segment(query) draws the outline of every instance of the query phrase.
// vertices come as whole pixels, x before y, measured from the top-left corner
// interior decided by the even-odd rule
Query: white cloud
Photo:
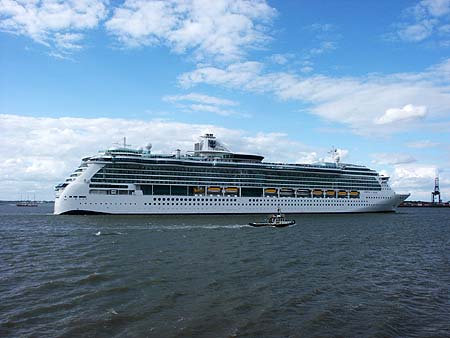
[[[434,187],[434,180],[438,173],[438,169],[435,165],[412,164],[403,164],[401,165],[396,165],[393,172],[391,176],[391,181],[392,187],[398,189],[402,189],[403,191],[419,189],[424,189],[428,188],[431,193]]]
[[[448,24],[441,26],[439,29],[440,33],[445,34],[443,35],[450,34],[450,24]]]
[[[163,97],[163,100],[171,102],[184,101],[189,101],[196,102],[204,104],[209,104],[221,106],[236,106],[237,102],[229,100],[198,93],[188,93],[190,94],[178,95],[170,95]]]
[[[308,25],[308,29],[317,33],[326,33],[334,31],[337,28],[333,25],[328,23],[325,24],[321,23],[316,23],[309,26]]]
[[[401,121],[408,121],[416,119],[425,117],[427,113],[427,110],[425,106],[415,106],[411,104],[407,104],[402,108],[391,108],[387,109],[383,115],[375,120],[375,124],[388,124]]]
[[[309,39],[314,47],[308,49],[303,52],[300,63],[301,64],[300,71],[303,73],[311,73],[314,69],[314,59],[319,57],[324,54],[330,53],[338,48],[338,42],[341,38],[341,36],[337,31],[337,27],[331,24],[316,23],[305,27],[305,33],[314,36],[309,36],[308,40]]]
[[[450,1],[448,0],[424,0],[419,3],[419,6],[423,6],[430,14],[431,15],[435,17],[440,17],[450,13]]]
[[[419,126],[413,120],[425,115],[429,118],[440,118],[442,123],[450,115],[450,59],[419,73],[401,73],[386,75],[368,75],[364,77],[333,77],[321,75],[309,76],[283,72],[266,72],[262,63],[250,61],[232,64],[223,68],[208,66],[200,66],[194,71],[182,74],[179,78],[180,84],[184,87],[190,87],[200,84],[218,85],[230,88],[235,88],[260,93],[271,93],[284,100],[293,100],[302,102],[310,105],[309,112],[327,120],[348,125],[358,134],[388,134]],[[409,120],[409,124],[391,123],[395,120]],[[391,107],[405,107],[398,110],[392,110]],[[385,124],[380,128],[374,121]],[[380,119],[383,112],[387,115]]]
[[[313,67],[309,66],[304,66],[300,68],[300,71],[303,73],[311,73],[314,69]]]
[[[269,39],[267,31],[272,19],[276,14],[276,10],[269,6],[265,0],[219,0],[215,1],[203,0],[180,1],[172,0],[161,1],[147,0],[126,0],[123,5],[115,9],[113,15],[106,23],[107,29],[125,45],[131,47],[161,44],[167,45],[176,53],[184,53],[192,50],[196,59],[200,60],[211,57],[220,61],[226,61],[239,59],[245,55],[247,48],[258,48],[266,43]]]
[[[437,146],[441,143],[435,142],[433,142],[429,140],[421,140],[419,141],[411,142],[407,144],[408,147],[413,148],[419,149],[432,148]]]
[[[431,197],[431,193],[434,189],[434,184],[435,178],[439,176],[440,182],[440,189],[443,202],[450,200],[450,176],[448,171],[442,170],[436,165],[423,163],[405,163],[395,165],[389,170],[381,170],[380,173],[390,177],[390,185],[397,193],[411,193],[409,200],[415,200],[430,201]]]
[[[236,115],[239,114],[233,110],[223,109],[217,106],[204,104],[193,104],[189,105],[189,107],[192,112],[208,112],[223,116],[227,116]]]
[[[436,21],[434,20],[424,20],[414,24],[408,25],[399,30],[398,34],[401,39],[406,41],[415,42],[421,41],[427,38],[432,35]]]
[[[330,51],[335,50],[337,47],[337,43],[333,41],[322,41],[319,46],[320,47],[312,48],[309,52],[309,54],[310,56],[323,54]]]
[[[69,0],[65,1],[51,0],[34,1],[22,0],[2,0],[0,3],[0,30],[14,34],[26,36],[41,44],[50,48],[60,55],[67,55],[74,51],[82,48],[81,40],[85,37],[82,33],[87,29],[91,29],[97,26],[102,19],[106,17],[107,11],[104,1],[100,0]]]
[[[239,151],[249,153],[257,153],[265,156],[265,160],[269,162],[280,162],[287,163],[298,162],[299,159],[316,159],[315,153],[311,148],[301,143],[289,139],[287,134],[276,132],[266,133],[260,132],[250,136],[243,136],[239,139],[234,140],[237,142]]]
[[[416,159],[410,155],[406,154],[384,153],[379,153],[371,155],[374,159],[372,162],[376,164],[387,165],[393,165],[406,164],[416,162]]]
[[[194,113],[199,112],[207,112],[212,113],[223,116],[231,116],[233,115],[243,117],[248,117],[248,114],[244,114],[228,108],[230,106],[235,106],[239,103],[229,100],[203,94],[195,93],[188,93],[190,94],[178,95],[172,95],[163,97],[163,100],[169,102],[176,103],[177,107],[181,108],[185,111]]]
[[[400,40],[411,42],[418,42],[423,41],[432,36],[436,32],[444,30],[448,23],[448,15],[450,12],[450,0],[422,0],[415,5],[406,9],[405,14],[406,20],[396,25],[397,28],[396,35]]]
[[[285,54],[273,54],[270,58],[270,60],[274,63],[281,65],[284,65],[288,63],[290,59],[291,59],[295,56],[293,54],[287,53]]]

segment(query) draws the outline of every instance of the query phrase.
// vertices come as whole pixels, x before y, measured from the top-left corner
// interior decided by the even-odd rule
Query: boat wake
[[[119,232],[103,232],[99,231],[94,234],[96,236],[108,236],[121,235],[125,235],[125,233]]]

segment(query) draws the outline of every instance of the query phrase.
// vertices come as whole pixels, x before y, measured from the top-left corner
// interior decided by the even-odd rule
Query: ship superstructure
[[[55,214],[78,214],[95,213],[118,214],[213,214],[270,213],[280,207],[286,213],[326,213],[381,212],[395,211],[399,204],[409,196],[396,194],[388,185],[388,177],[381,176],[375,171],[364,166],[341,163],[336,155],[334,163],[288,164],[263,162],[264,156],[232,152],[211,134],[205,134],[190,153],[182,154],[178,149],[175,154],[153,154],[149,145],[142,149],[133,149],[126,145],[110,148],[94,156],[83,158],[80,165],[65,182],[56,186]]]

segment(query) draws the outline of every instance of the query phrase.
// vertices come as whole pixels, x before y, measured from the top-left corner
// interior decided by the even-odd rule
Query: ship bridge
[[[212,134],[206,134],[201,137],[200,142],[194,144],[194,149],[193,156],[200,157],[218,159],[236,162],[255,162],[259,163],[265,158],[259,155],[245,154],[234,153],[232,152]]]

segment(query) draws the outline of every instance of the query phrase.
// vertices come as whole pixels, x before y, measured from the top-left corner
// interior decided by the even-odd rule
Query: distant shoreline
[[[450,209],[450,202],[436,203],[420,201],[406,201],[399,205],[399,207],[419,207],[424,208],[422,207],[429,208],[444,208],[449,207]]]

